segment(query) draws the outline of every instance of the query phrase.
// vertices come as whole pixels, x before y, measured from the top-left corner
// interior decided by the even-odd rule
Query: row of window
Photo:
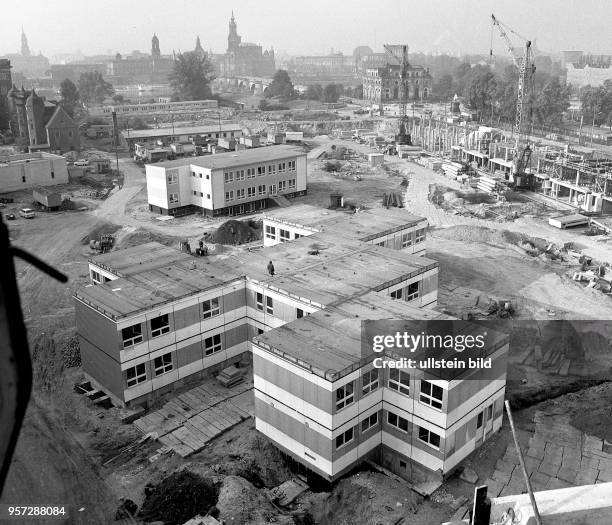
[[[145,382],[149,379],[147,373],[145,363],[141,363],[130,368],[126,369],[126,379],[127,389],[139,384]],[[175,364],[172,357],[172,353],[167,353],[153,359],[152,377],[155,378],[174,370]],[[217,334],[204,339],[204,350],[205,356],[210,356],[223,350],[221,338],[221,334]]]
[[[124,348],[130,347],[143,341],[142,323],[138,323],[122,329],[122,339]],[[155,338],[170,332],[169,314],[164,314],[149,321],[151,330],[151,337]],[[220,315],[219,297],[203,301],[202,306],[202,318],[207,319],[215,316]],[[94,274],[98,272],[92,272],[92,279]]]
[[[269,239],[276,240],[277,238],[276,227],[268,225],[266,225],[265,230],[265,237]],[[278,228],[280,242],[288,242],[290,239],[290,231],[280,228]],[[302,235],[295,233],[294,235],[294,239],[299,239]]]
[[[441,436],[424,427],[418,426],[418,439],[422,442],[434,448],[439,449],[441,440]],[[387,423],[400,431],[405,433],[409,433],[409,424],[408,420],[390,411],[387,414]],[[335,442],[336,449],[339,449],[352,442],[355,437],[355,429],[352,427],[336,437]],[[361,433],[364,433],[379,425],[379,413],[375,412],[361,421]]]
[[[229,190],[225,192],[225,201],[230,202],[234,200],[239,200],[247,198],[254,198],[256,195],[263,196],[267,194],[276,195],[279,191],[283,191],[296,188],[296,179],[291,179],[289,180],[281,181],[277,184],[273,184],[266,188],[266,185],[262,185],[245,188],[239,188],[235,190]],[[208,194],[206,198],[211,198]],[[196,193],[194,190],[194,196]]]
[[[419,402],[427,405],[438,410],[442,410],[443,390],[440,386],[434,384],[426,380],[421,380],[421,386],[419,396]],[[410,376],[408,372],[395,368],[390,368],[387,387],[401,394],[408,396],[410,395]],[[340,410],[351,404],[355,401],[355,382],[350,382],[336,389],[336,410]],[[379,369],[373,369],[365,373],[361,378],[361,384],[362,396],[369,394],[379,388]]]
[[[256,308],[259,310],[271,315],[274,315],[274,305],[273,298],[269,296],[264,296],[263,293],[256,292]],[[296,307],[296,318],[300,318],[304,317],[304,310]]]
[[[278,173],[283,173],[296,170],[296,161],[289,161],[287,162],[281,162],[277,164],[261,165],[256,167],[244,169],[229,171],[224,172],[224,182],[229,183],[241,181],[259,176],[272,175]]]
[[[415,282],[410,284],[405,288],[401,288],[390,292],[390,297],[393,299],[400,299],[404,298],[405,301],[413,301],[419,298],[419,282]]]

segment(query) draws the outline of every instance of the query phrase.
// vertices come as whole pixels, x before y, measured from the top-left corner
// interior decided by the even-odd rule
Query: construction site
[[[370,81],[379,103],[356,101],[337,111],[295,107],[263,116],[244,108],[223,109],[225,119],[176,122],[125,134],[123,143],[89,137],[60,181],[0,190],[5,259],[15,271],[12,287],[3,281],[8,356],[25,344],[31,356],[31,393],[11,459],[5,464],[2,505],[65,505],[65,523],[363,525],[605,524],[612,522],[612,327],[612,147],[575,145],[531,133],[528,96],[537,74],[531,40],[514,41],[517,34],[492,15],[492,33],[504,46],[516,70],[516,117],[511,127],[493,127],[463,117],[458,103],[417,112],[407,44],[384,45],[397,94],[384,100],[384,79]],[[375,368],[367,351],[367,322],[390,323],[394,320],[419,332],[438,329],[473,336],[483,327],[489,331],[480,357],[491,360],[491,371],[442,374],[426,369]],[[11,383],[17,406],[26,407]],[[384,352],[385,362],[399,356]]]

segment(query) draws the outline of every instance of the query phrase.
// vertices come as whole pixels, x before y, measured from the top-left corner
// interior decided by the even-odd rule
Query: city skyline
[[[612,36],[606,31],[608,6],[604,1],[564,2],[562,11],[558,2],[547,0],[531,4],[523,0],[509,2],[468,0],[459,2],[441,0],[425,5],[385,0],[374,5],[358,2],[329,4],[316,0],[307,5],[293,5],[289,8],[277,1],[254,5],[242,0],[236,0],[226,7],[211,9],[211,4],[185,0],[168,5],[154,1],[147,12],[114,0],[101,5],[75,3],[70,0],[57,0],[55,11],[49,12],[41,0],[33,0],[13,14],[11,7],[5,10],[14,24],[14,30],[0,34],[0,54],[19,53],[22,26],[27,36],[32,54],[41,53],[50,58],[56,55],[81,53],[88,55],[115,53],[128,54],[135,50],[149,52],[152,33],[157,34],[163,54],[194,49],[196,35],[200,36],[204,49],[220,53],[226,51],[228,25],[233,9],[243,41],[255,43],[294,55],[329,54],[332,50],[349,54],[359,45],[367,45],[379,52],[385,42],[407,42],[412,52],[444,52],[474,54],[488,54],[491,42],[491,12],[518,33],[536,41],[538,48],[546,52],[558,53],[568,49],[578,49],[594,53],[612,52]],[[494,53],[504,53],[505,49],[499,35],[493,34]],[[307,30],[309,20],[317,30]],[[303,28],[296,39],[296,27]],[[70,23],[70,31],[66,31],[66,23]],[[511,39],[518,42],[518,38],[511,34]],[[388,16],[395,11],[397,16]]]

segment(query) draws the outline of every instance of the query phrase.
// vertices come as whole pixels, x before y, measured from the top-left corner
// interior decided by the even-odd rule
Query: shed
[[[384,163],[384,154],[380,153],[369,153],[368,156],[369,165],[372,166],[376,166],[383,165]]]

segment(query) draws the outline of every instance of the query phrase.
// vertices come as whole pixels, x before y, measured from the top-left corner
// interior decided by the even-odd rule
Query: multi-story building
[[[158,213],[175,215],[199,211],[207,215],[235,215],[254,212],[266,208],[268,199],[279,195],[291,197],[304,194],[306,190],[307,169],[306,156],[301,150],[290,146],[273,146],[262,148],[190,158],[184,158],[146,166],[146,175],[149,209]]]
[[[151,243],[94,257],[89,262],[91,284],[80,288],[75,294],[76,320],[84,371],[120,405],[141,404],[199,374],[217,370],[248,356],[249,342],[256,335],[294,321],[350,297],[366,294],[373,290],[378,294],[423,307],[436,305],[438,264],[423,257],[368,244],[351,238],[355,229],[347,227],[344,234],[320,232],[307,239],[300,239],[255,251],[239,253],[227,259],[203,260],[155,243]],[[384,232],[396,221],[386,223],[383,215],[371,214]],[[275,271],[272,276],[267,269],[270,260],[274,261]],[[310,253],[313,241],[319,244],[318,254]],[[409,296],[407,289],[419,291]]]
[[[169,127],[140,130],[133,130],[129,129],[121,132],[122,138],[130,149],[133,150],[136,143],[153,143],[160,141],[164,144],[193,142],[201,139],[240,138],[242,135],[242,127],[236,123],[223,123],[215,125],[190,126],[186,127]]]
[[[68,183],[68,174],[65,158],[44,152],[10,155],[0,155],[0,192],[9,192],[32,188],[39,186],[47,186]]]
[[[401,66],[394,64],[388,64],[385,66],[366,69],[363,78],[363,95],[365,99],[375,103],[398,102],[401,92],[400,88],[401,76]],[[421,66],[410,65],[407,73],[408,85],[408,99],[415,101],[428,98],[431,92],[431,87],[432,79],[428,69]]]
[[[424,217],[414,216],[399,208],[384,209],[380,208],[357,212],[338,213],[329,211],[323,211],[319,208],[307,205],[298,205],[266,213],[263,218],[264,246],[271,246],[324,232],[336,234],[340,236],[348,233],[352,237],[366,243],[404,251],[417,255],[425,255],[426,245],[426,233],[428,222]]]
[[[14,72],[22,74],[28,78],[42,77],[47,75],[49,68],[49,60],[41,54],[33,54],[30,50],[27,37],[22,29],[21,40],[21,53],[15,53],[7,54],[1,57],[11,61]]]

